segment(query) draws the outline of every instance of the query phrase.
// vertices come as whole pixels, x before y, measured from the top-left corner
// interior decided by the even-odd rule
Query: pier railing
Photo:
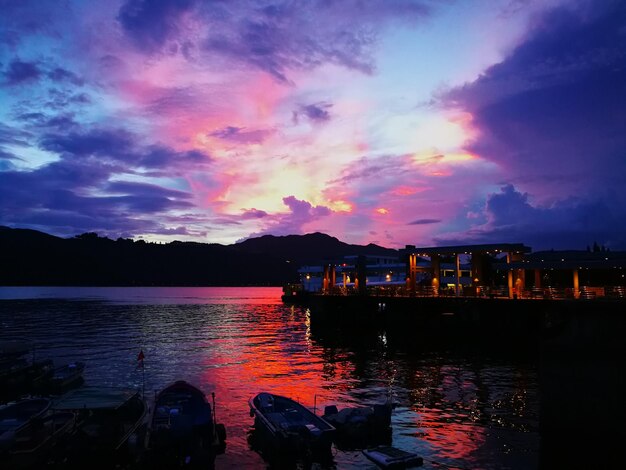
[[[509,288],[504,286],[461,286],[458,293],[454,287],[447,287],[436,290],[431,286],[418,286],[413,290],[403,286],[371,286],[366,289],[367,295],[383,297],[455,297],[478,298],[497,298],[501,299],[510,297]],[[552,300],[573,299],[590,300],[603,298],[626,299],[626,286],[606,286],[602,287],[590,286],[582,286],[577,293],[572,287],[556,287],[548,286],[513,290],[513,298],[520,299],[535,299]],[[359,295],[358,291],[352,287],[336,287],[323,293],[327,295],[333,295],[344,296]]]

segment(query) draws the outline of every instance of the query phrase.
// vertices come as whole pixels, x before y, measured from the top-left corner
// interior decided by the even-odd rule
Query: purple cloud
[[[435,219],[426,218],[422,219],[418,219],[408,223],[408,225],[423,225],[436,224],[442,222],[442,220],[440,219]]]
[[[47,73],[49,79],[55,82],[67,82],[73,85],[78,86],[84,86],[84,80],[79,77],[74,73],[61,67],[58,66],[53,69]]]
[[[298,109],[292,113],[293,118],[292,119],[296,125],[299,121],[300,116],[304,116],[310,120],[318,123],[325,122],[330,120],[330,114],[328,110],[333,106],[331,103],[321,102],[313,104],[305,105],[300,105]]]
[[[12,46],[17,46],[26,34],[39,34],[47,36],[58,36],[58,29],[54,26],[70,20],[72,16],[72,5],[67,1],[53,1],[27,0],[13,1],[0,1],[2,12],[0,16],[0,28],[4,42]]]
[[[104,191],[111,193],[131,194],[137,196],[150,197],[154,196],[159,197],[177,198],[188,199],[192,197],[191,193],[164,188],[160,186],[152,184],[123,181],[116,181],[108,183]]]
[[[45,118],[47,116],[43,113],[39,112],[28,112],[20,114],[19,114],[15,116],[16,119],[22,121],[26,121],[38,123],[42,122]]]
[[[306,219],[329,215],[332,211],[328,208],[324,206],[313,206],[308,202],[303,200],[299,200],[293,196],[289,196],[284,198],[283,199],[283,203],[288,206],[291,211],[291,214],[294,219]]]
[[[18,159],[13,154],[6,152],[0,149],[0,159],[8,159],[6,160],[13,159]]]
[[[386,155],[379,157],[363,157],[353,164],[346,166],[341,172],[341,176],[328,183],[342,185],[358,181],[362,184],[365,181],[369,181],[373,179],[380,181],[384,178],[392,181],[391,186],[399,184],[397,178],[410,171],[410,164],[408,156],[404,155]]]
[[[228,126],[212,132],[207,135],[220,138],[227,141],[244,144],[254,144],[263,142],[276,131],[269,129],[248,130],[244,127],[240,127]]]
[[[62,132],[45,134],[40,143],[40,147],[46,150],[58,153],[68,158],[96,156],[109,159],[125,165],[129,168],[138,167],[153,169],[206,163],[212,160],[206,153],[196,150],[178,152],[166,146],[160,145],[154,145],[143,147],[136,142],[137,137],[129,132],[121,129],[92,129],[87,131],[77,132]]]
[[[241,218],[245,220],[254,219],[260,219],[268,216],[268,213],[262,210],[258,210],[253,208],[252,209],[244,210],[243,211],[241,215]]]
[[[160,224],[149,220],[149,215],[165,213],[174,209],[184,209],[193,207],[188,193],[148,184],[129,182],[108,182],[111,175],[118,172],[118,168],[93,160],[84,163],[61,160],[30,171],[0,171],[0,223],[23,226],[44,227],[54,233],[73,233],[89,230],[94,230],[109,234],[136,231],[151,232],[159,228]],[[90,195],[96,189],[100,196]],[[130,218],[135,222],[129,223]]]
[[[166,235],[192,235],[187,228],[183,226],[179,226],[172,228],[162,228],[156,229],[151,231],[151,233]],[[202,234],[206,236],[206,233]],[[195,232],[193,235],[196,235]]]
[[[126,34],[132,39],[136,46],[145,51],[151,53],[161,50],[169,38],[179,32],[178,23],[179,18],[194,5],[195,0],[128,0],[120,7],[118,19]]]
[[[58,114],[60,115],[53,116],[48,119],[44,120],[40,125],[53,129],[62,130],[66,131],[78,127],[79,125],[74,119],[73,115],[69,114]]]
[[[0,145],[11,145],[24,146],[28,145],[28,141],[32,136],[29,132],[10,126],[0,122]]]
[[[548,205],[531,204],[529,194],[519,192],[511,185],[505,185],[499,192],[488,195],[483,210],[482,219],[487,222],[474,226],[464,233],[440,236],[435,239],[436,243],[443,245],[477,243],[490,243],[515,240],[528,244],[535,250],[557,248],[582,249],[595,240],[609,247],[623,247],[626,243],[626,227],[621,221],[626,220],[626,210],[616,206],[612,207],[600,198],[586,200],[571,198]]]
[[[196,150],[178,152],[168,147],[159,145],[154,145],[149,147],[143,152],[137,153],[136,165],[148,168],[162,168],[170,166],[183,166],[193,164],[209,163],[212,159],[204,152]]]
[[[195,208],[191,194],[153,184],[126,181],[112,180],[116,175],[144,173],[146,169],[168,171],[163,176],[174,177],[172,170],[201,166],[210,160],[209,156],[198,150],[180,151],[159,144],[144,146],[136,135],[124,130],[101,128],[83,129],[68,116],[59,115],[49,119],[43,115],[23,116],[24,122],[48,130],[39,141],[40,148],[59,156],[58,160],[30,170],[18,170],[11,165],[3,164],[0,173],[0,223],[37,227],[47,225],[47,230],[60,234],[88,230],[104,233],[129,233],[137,229],[144,233],[164,233],[172,227],[153,222],[126,223],[127,218],[144,219],[178,210]],[[30,134],[0,125],[0,143],[14,144],[33,139]],[[73,125],[70,131],[61,127],[64,121]]]
[[[77,132],[50,134],[44,135],[40,142],[41,148],[57,153],[84,156],[92,155],[123,159],[129,155],[134,145],[133,137],[128,131],[120,130],[97,129],[82,133]]]
[[[626,36],[623,29],[626,22],[626,4],[622,2],[600,2],[589,8],[562,7],[551,11],[538,18],[521,43],[500,64],[494,65],[475,81],[450,91],[443,98],[446,105],[463,108],[473,114],[473,124],[478,128],[480,137],[469,146],[470,150],[503,166],[509,173],[511,182],[551,195],[571,194],[592,188],[621,187],[626,183],[626,162],[623,151],[626,146]]]
[[[299,200],[293,196],[283,197],[283,203],[290,209],[287,214],[268,215],[261,217],[268,222],[265,229],[258,233],[251,234],[250,237],[260,236],[268,234],[279,235],[300,234],[304,233],[304,226],[309,223],[316,221],[324,217],[331,215],[332,211],[327,207],[323,206],[314,206],[307,201],[303,200]]]
[[[45,129],[47,131],[67,132],[79,128],[79,124],[76,122],[72,113],[62,113],[54,115],[48,115],[42,112],[22,112],[14,116],[15,120],[24,122],[29,129],[40,131],[41,129]]]
[[[419,0],[400,0],[390,3],[383,0],[330,2],[323,0],[300,2],[280,0],[266,6],[254,0],[235,2],[201,2],[193,0],[128,0],[120,8],[118,19],[125,33],[137,47],[148,53],[180,51],[188,59],[192,50],[201,54],[218,54],[229,59],[267,72],[281,82],[289,82],[288,70],[313,68],[323,63],[333,63],[370,74],[373,69],[371,54],[377,40],[377,32],[391,21],[413,22],[431,15],[430,3]],[[193,17],[195,24],[203,24],[204,30],[195,28],[193,34],[188,33],[184,23]]]
[[[14,59],[10,63],[7,69],[2,74],[7,85],[12,86],[34,81],[38,80],[41,77],[42,73],[38,65],[34,62],[26,62],[18,59]]]
[[[48,95],[48,100],[45,104],[45,108],[56,109],[63,109],[69,106],[83,105],[91,103],[91,99],[87,93],[75,93],[70,89],[64,89],[50,88],[47,93]]]
[[[551,10],[537,18],[521,43],[500,63],[489,68],[475,81],[449,91],[443,97],[443,104],[471,112],[479,138],[467,146],[469,150],[498,164],[508,175],[501,192],[488,196],[482,211],[470,211],[473,222],[482,221],[463,234],[439,237],[438,241],[444,244],[456,242],[490,242],[516,239],[529,244],[536,249],[563,247],[582,249],[595,239],[612,248],[626,245],[625,210],[626,162],[623,149],[626,145],[626,65],[624,25],[626,21],[626,5],[622,2],[595,3],[593,8],[584,8],[577,4]],[[531,195],[517,190],[515,186],[526,188],[543,203],[533,203]]]
[[[132,237],[134,233],[157,233],[162,227],[153,220],[137,217],[130,214],[112,220],[110,213],[78,213],[66,211],[43,210],[41,211],[26,211],[18,216],[10,223],[5,225],[38,229],[64,236],[73,236],[79,233],[96,231],[100,236],[107,236],[111,238],[124,237],[122,238]]]

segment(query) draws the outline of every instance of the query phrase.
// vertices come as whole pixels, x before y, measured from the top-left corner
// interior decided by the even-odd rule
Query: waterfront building
[[[466,245],[418,248],[409,244],[396,255],[353,255],[300,268],[300,289],[306,292],[339,295],[357,294],[424,296],[453,296],[503,298],[576,298],[625,297],[626,252],[594,251],[545,251],[532,253],[532,249],[521,243],[500,243],[496,244]]]

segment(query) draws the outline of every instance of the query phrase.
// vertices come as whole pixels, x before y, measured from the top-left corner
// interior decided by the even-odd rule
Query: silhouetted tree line
[[[606,245],[600,245],[595,241],[594,240],[593,247],[588,246],[587,244],[587,252],[592,252],[596,253],[601,252],[610,252],[610,248],[606,247],[604,246]]]
[[[250,239],[238,244],[228,245],[176,241],[164,244],[121,238],[114,240],[90,232],[66,239],[31,230],[0,227],[0,285],[52,285],[179,286],[219,286],[280,285],[298,280],[297,269],[303,264],[323,260],[322,251],[328,256],[393,251],[373,245],[363,246],[345,244],[334,238],[321,234],[281,237],[268,236]]]

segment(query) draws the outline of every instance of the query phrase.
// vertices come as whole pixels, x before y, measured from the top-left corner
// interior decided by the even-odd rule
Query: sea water
[[[316,326],[308,309],[282,305],[279,288],[0,288],[0,340],[21,339],[32,342],[37,358],[51,358],[57,364],[83,360],[87,365],[84,374],[86,385],[131,387],[151,394],[175,380],[183,379],[216,396],[216,419],[227,427],[227,451],[216,459],[216,468],[267,468],[267,464],[249,443],[254,421],[249,415],[248,398],[263,390],[293,398],[320,411],[326,405],[353,406],[383,403],[390,394],[395,405],[392,416],[392,444],[398,448],[416,453],[425,459],[424,468],[445,468],[526,469],[539,467],[540,443],[540,407],[537,356],[532,352],[506,351],[483,344],[470,348],[450,345],[418,347],[420,332],[408,332],[403,339],[388,337],[386,331],[357,329],[337,331]],[[375,468],[358,449],[344,450],[333,448],[332,468]],[[138,367],[138,352],[144,351],[144,368]]]

